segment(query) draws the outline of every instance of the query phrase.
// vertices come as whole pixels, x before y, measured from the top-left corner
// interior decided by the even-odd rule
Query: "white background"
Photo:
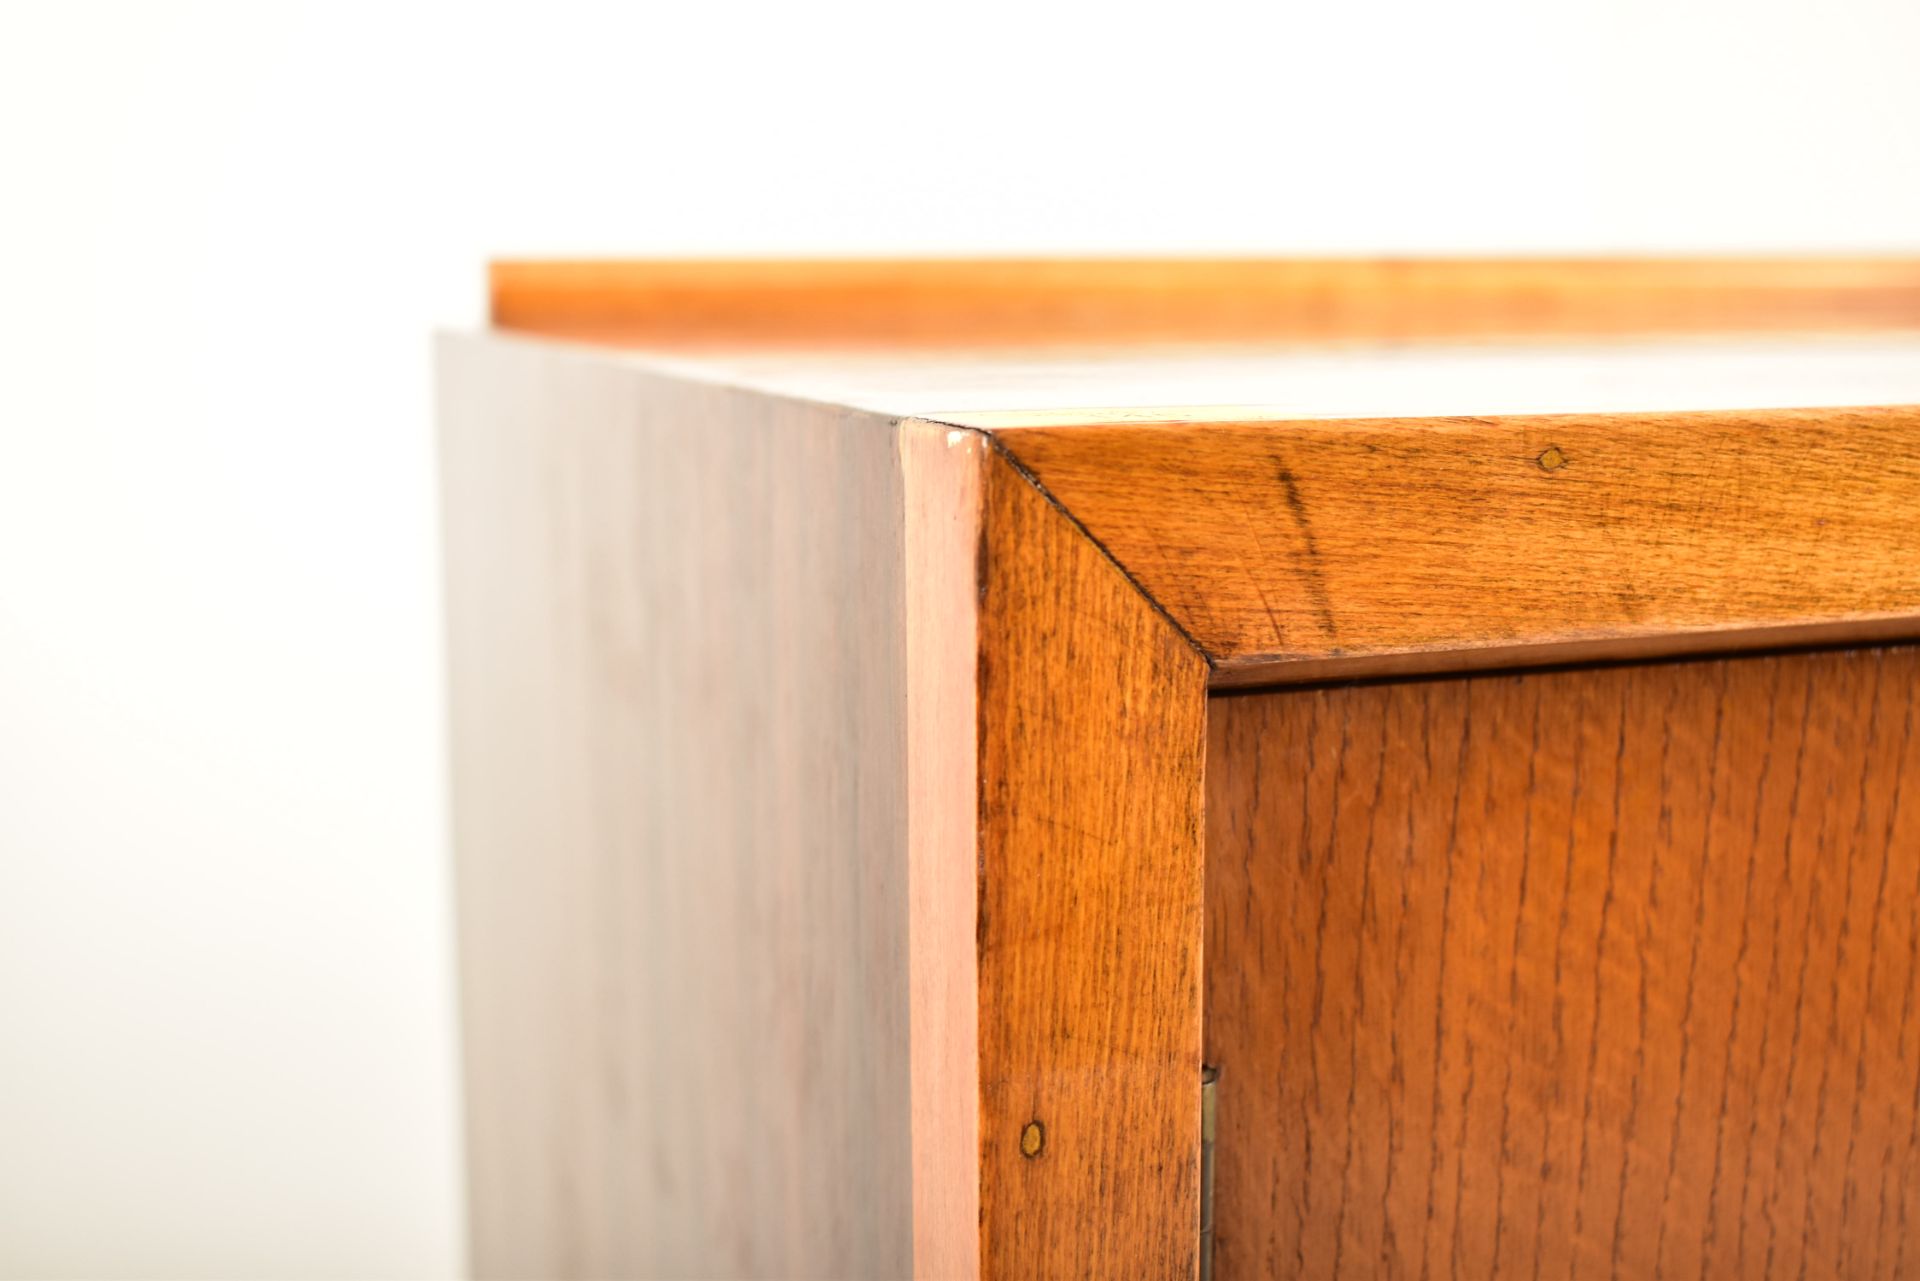
[[[577,6],[0,3],[0,1276],[436,1277],[463,1266],[427,356],[430,330],[478,323],[490,255],[1128,251],[1303,253],[1920,249],[1920,6],[1911,1],[1287,4],[1243,8],[954,4]]]

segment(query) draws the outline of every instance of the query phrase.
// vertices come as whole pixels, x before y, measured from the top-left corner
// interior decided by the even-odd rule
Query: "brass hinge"
[[[1218,1076],[1217,1068],[1203,1066],[1201,1081],[1201,1148],[1199,1234],[1199,1281],[1211,1281],[1214,1237],[1214,1161],[1217,1126],[1216,1115],[1216,1087]]]

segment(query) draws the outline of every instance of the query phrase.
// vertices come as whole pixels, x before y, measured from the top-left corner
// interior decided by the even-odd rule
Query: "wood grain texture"
[[[1807,626],[1806,639],[1879,639],[1920,633],[1920,473],[1920,407],[1718,413],[1088,426],[1001,430],[996,436],[1212,657],[1218,685],[1622,656],[1776,643]]]
[[[982,1273],[992,1278],[1188,1277],[1197,1267],[1200,1030],[1201,776],[1205,707],[1204,663],[1090,542],[998,456],[987,472],[980,606],[980,809],[979,921]]]
[[[603,261],[495,263],[492,274],[492,321],[502,328],[630,345],[680,347],[746,342],[780,345],[854,343],[879,347],[1350,338],[1876,329],[1920,324],[1920,263],[1910,259],[1805,258],[1625,260],[1345,260]]]
[[[908,800],[901,475],[892,423],[866,415],[659,377],[588,352],[482,336],[443,344],[441,373],[454,803],[473,1267],[484,1277],[903,1277],[911,1271],[915,1156],[910,1145]]]
[[[980,847],[978,765],[978,582],[987,440],[977,433],[911,421],[900,426],[904,521],[908,741],[907,751],[914,1277],[943,1280],[980,1277],[980,1095],[977,873]]]
[[[1912,771],[1913,652],[1810,655],[1207,698],[1211,686],[1920,635],[1920,407],[1235,420],[1122,398],[1113,416],[1002,404],[1025,386],[1092,377],[1158,342],[1869,328],[1920,324],[1920,264],[1828,261],[1651,263],[506,264],[495,271],[496,320],[506,328],[656,350],[620,353],[499,335],[449,342],[442,361],[455,809],[474,1255],[482,1275],[1185,1277],[1196,1268],[1203,919],[1220,1097],[1220,1275],[1905,1275],[1920,1183],[1920,845],[1899,781]],[[978,388],[980,413],[914,422],[946,390],[917,361],[998,344],[1017,384]],[[1022,352],[1082,343],[1106,364],[1045,366]],[[820,343],[878,353],[842,383]],[[1469,359],[1416,360],[1444,390]],[[730,365],[713,347],[780,357]],[[1216,776],[1204,835],[1202,761]]]
[[[1919,652],[1896,648],[1312,689],[1215,698],[1209,735],[1208,1060],[1220,1065],[1216,1256],[1220,1278],[1904,1277],[1920,1269],[1920,834]]]

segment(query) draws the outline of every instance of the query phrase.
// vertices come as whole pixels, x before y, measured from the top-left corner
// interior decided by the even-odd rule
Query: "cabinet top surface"
[[[1659,340],[1347,342],[1151,348],[1114,346],[1027,352],[1008,350],[881,352],[846,347],[786,352],[733,346],[698,353],[644,352],[633,358],[683,375],[905,417],[926,418],[988,429],[1172,421],[1265,421],[1554,414],[1615,414],[1920,403],[1920,332],[1881,335],[1685,336]]]

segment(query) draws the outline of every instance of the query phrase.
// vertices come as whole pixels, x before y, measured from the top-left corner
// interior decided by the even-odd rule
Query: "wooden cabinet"
[[[1900,1277],[1920,1270],[1920,552],[1920,263],[1812,261],[1438,263],[535,263],[496,267],[493,328],[440,348],[456,856],[474,1268],[484,1276],[846,1277]]]

